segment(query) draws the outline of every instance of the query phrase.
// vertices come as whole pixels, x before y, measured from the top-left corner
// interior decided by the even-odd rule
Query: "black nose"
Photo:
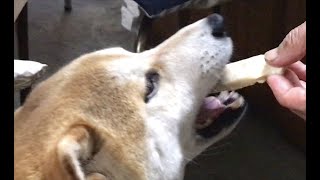
[[[208,22],[210,26],[212,29],[212,35],[215,37],[222,37],[226,36],[226,34],[224,26],[224,20],[222,16],[218,14],[213,14],[208,17]]]

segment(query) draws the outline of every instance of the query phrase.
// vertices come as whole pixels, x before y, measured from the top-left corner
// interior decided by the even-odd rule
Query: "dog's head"
[[[139,54],[128,54],[128,59],[127,57],[107,63],[113,67],[109,69],[112,74],[119,79],[120,84],[129,84],[133,82],[139,87],[135,91],[140,93],[140,98],[136,97],[142,103],[141,110],[144,115],[145,122],[150,138],[155,138],[165,144],[176,143],[180,145],[185,156],[191,159],[200,153],[211,144],[221,139],[229,133],[233,129],[243,113],[245,106],[244,99],[238,94],[234,92],[223,92],[216,94],[211,93],[222,76],[221,72],[230,59],[232,54],[233,47],[231,38],[225,32],[223,18],[217,14],[213,14],[182,29],[170,38],[155,48]],[[109,52],[117,50],[124,54],[121,49],[114,49]]]
[[[45,126],[51,133],[59,131],[63,134],[69,128],[61,128],[62,124],[69,127],[76,123],[79,119],[93,127],[101,140],[100,144],[90,162],[86,163],[85,168],[89,171],[108,172],[109,176],[115,179],[128,178],[128,176],[118,174],[130,172],[136,172],[137,177],[145,177],[149,179],[179,179],[183,177],[183,170],[186,163],[212,144],[226,136],[235,126],[243,113],[244,105],[244,99],[236,93],[223,92],[218,97],[209,94],[219,81],[223,69],[228,62],[232,54],[232,40],[225,34],[223,18],[219,15],[213,14],[182,29],[170,38],[155,48],[141,53],[131,53],[119,48],[115,48],[97,51],[80,57],[44,83],[39,85],[27,101],[25,106],[20,113],[29,106],[30,109],[32,100],[40,105],[32,105],[33,109],[45,106],[46,110],[40,113],[50,113],[55,115],[45,117],[56,117],[56,121],[43,119],[38,121],[42,123],[48,122],[51,126]],[[66,120],[72,111],[74,120]],[[71,148],[63,143],[58,146],[62,148]],[[32,118],[31,113],[21,116]],[[20,141],[17,134],[15,141]],[[49,139],[54,137],[51,135],[47,135]],[[19,133],[16,127],[15,133]],[[20,146],[16,142],[15,146]],[[25,137],[21,135],[21,139]]]

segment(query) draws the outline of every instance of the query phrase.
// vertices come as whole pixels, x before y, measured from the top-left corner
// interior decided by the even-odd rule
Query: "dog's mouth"
[[[210,138],[218,134],[223,130],[231,126],[239,120],[242,115],[244,111],[246,106],[245,101],[243,97],[234,91],[230,92],[224,91],[217,94],[211,94],[206,97],[202,105],[196,118],[195,125],[196,131],[201,137],[206,138]]]

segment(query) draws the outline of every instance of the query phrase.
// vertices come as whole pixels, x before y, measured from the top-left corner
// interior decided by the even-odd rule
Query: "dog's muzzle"
[[[239,94],[235,92],[229,92],[225,91],[218,94],[210,94],[204,99],[196,117],[195,126],[197,134],[204,138],[210,138],[215,136],[222,132],[223,130],[227,129],[238,122],[240,120],[246,109],[246,103],[243,97]],[[218,14],[212,14],[206,18],[206,20],[211,29],[211,33],[214,38],[222,40],[228,36],[225,29],[224,20],[222,16]],[[210,67],[210,62],[207,67],[211,68]]]

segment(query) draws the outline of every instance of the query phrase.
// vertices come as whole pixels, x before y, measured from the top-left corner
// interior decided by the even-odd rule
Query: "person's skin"
[[[271,50],[265,53],[265,58],[267,63],[273,66],[278,67],[284,67],[287,69],[283,75],[272,75],[267,78],[267,82],[271,89],[275,97],[280,104],[281,105],[289,109],[296,114],[305,120],[306,120],[306,65],[299,61],[304,58],[306,54],[306,22],[305,22],[289,32],[287,35],[277,48]]]

